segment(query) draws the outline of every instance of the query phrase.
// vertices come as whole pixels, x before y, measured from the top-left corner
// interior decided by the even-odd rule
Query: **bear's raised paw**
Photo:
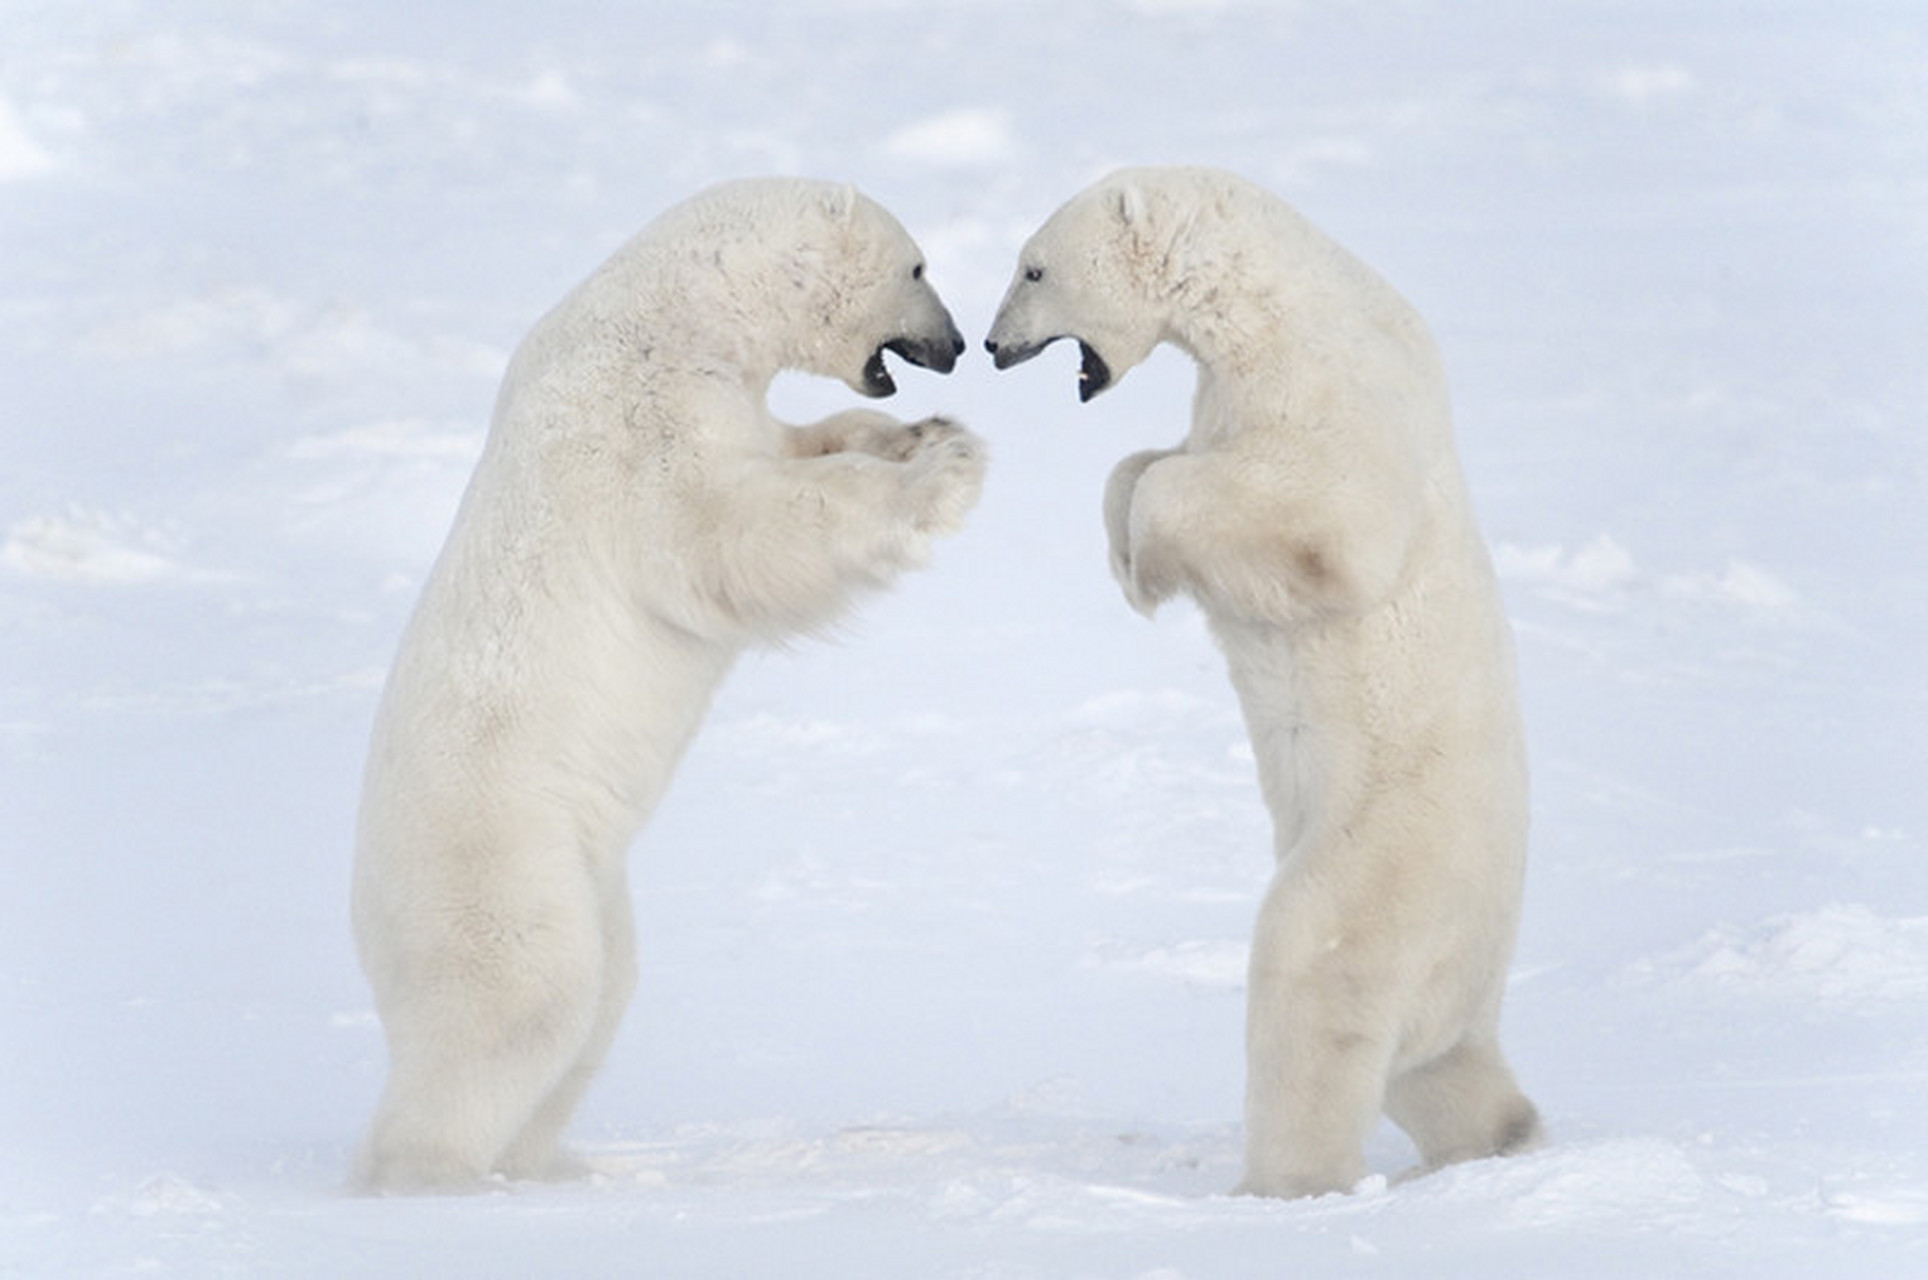
[[[909,487],[915,506],[911,523],[922,532],[944,532],[957,529],[980,495],[988,452],[983,440],[957,422],[945,417],[931,417],[909,425],[905,432],[916,440],[916,450],[907,462],[911,472]]]

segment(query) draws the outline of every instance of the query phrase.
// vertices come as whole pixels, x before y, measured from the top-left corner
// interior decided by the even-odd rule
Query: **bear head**
[[[882,206],[847,185],[777,176],[729,181],[706,189],[661,215],[650,232],[658,288],[679,301],[678,322],[689,344],[708,348],[708,359],[723,359],[753,381],[766,381],[781,369],[793,369],[838,379],[865,396],[889,396],[897,389],[884,359],[887,350],[916,365],[947,374],[966,345],[927,277],[922,252],[904,229]]]
[[[1171,338],[1176,284],[1175,249],[1192,222],[1171,170],[1126,170],[1115,173],[1077,195],[1052,215],[1021,249],[1018,267],[984,344],[1000,370],[1026,361],[1060,338],[1076,340],[1080,349],[1079,396],[1087,402],[1147,357],[1160,341]]]
[[[779,328],[794,340],[778,356],[779,365],[839,379],[865,396],[885,397],[897,390],[884,358],[888,350],[912,364],[942,373],[951,372],[966,343],[929,280],[922,252],[902,226],[881,205],[846,185],[774,178],[768,185],[782,189],[791,210],[778,224],[788,230],[767,242],[775,314],[785,317]]]

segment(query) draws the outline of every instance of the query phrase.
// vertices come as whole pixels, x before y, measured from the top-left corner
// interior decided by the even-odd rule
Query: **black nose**
[[[998,345],[994,340],[987,338],[984,343],[985,350],[995,358],[998,351]]]

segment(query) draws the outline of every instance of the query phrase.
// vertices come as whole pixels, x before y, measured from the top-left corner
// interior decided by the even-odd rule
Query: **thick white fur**
[[[579,286],[528,335],[508,370],[483,456],[397,656],[374,730],[359,822],[353,908],[357,941],[388,1040],[392,1068],[356,1173],[365,1190],[472,1189],[493,1176],[558,1176],[572,1169],[557,1140],[611,1040],[634,983],[634,945],[624,858],[740,649],[824,625],[860,593],[925,560],[930,538],[958,526],[980,490],[984,451],[975,436],[940,418],[910,425],[858,409],[808,428],[787,428],[768,413],[764,393],[780,368],[796,367],[864,386],[863,364],[884,341],[957,342],[954,325],[922,275],[918,248],[884,209],[849,189],[788,179],[717,187],[667,212]]]
[[[1112,473],[1103,504],[1114,572],[1130,604],[1147,615],[1179,591],[1199,602],[1227,658],[1276,827],[1277,871],[1258,918],[1249,973],[1246,1191],[1287,1196],[1350,1189],[1364,1173],[1363,1142],[1383,1109],[1415,1139],[1426,1167],[1526,1148],[1539,1139],[1540,1123],[1501,1055],[1496,1028],[1520,908],[1527,828],[1525,763],[1509,632],[1454,450],[1444,373],[1422,320],[1382,279],[1269,194],[1229,174],[1183,169],[1121,171],[1072,199],[1028,243],[988,341],[1008,364],[1061,335],[1087,342],[1116,378],[1164,341],[1188,351],[1200,368],[1190,430],[1179,447],[1128,456]]]

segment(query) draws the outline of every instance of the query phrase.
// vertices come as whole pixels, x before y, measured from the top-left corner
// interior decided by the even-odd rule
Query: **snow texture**
[[[0,1274],[1139,1277],[1928,1274],[1928,686],[1928,24],[1911,4],[1148,0],[452,5],[104,1],[0,8]],[[1063,349],[1002,376],[975,350],[949,379],[904,370],[892,413],[954,412],[993,444],[985,502],[932,566],[840,633],[742,666],[634,854],[643,990],[573,1132],[598,1172],[590,1182],[446,1200],[357,1200],[340,1186],[381,1079],[382,1043],[348,940],[345,891],[358,772],[379,681],[475,455],[507,352],[538,315],[660,208],[721,177],[784,172],[854,180],[912,230],[967,338],[980,339],[1022,240],[1064,198],[1115,165],[1218,164],[1273,187],[1401,287],[1437,329],[1453,380],[1461,447],[1519,639],[1535,784],[1535,841],[1505,1042],[1554,1135],[1545,1151],[1400,1182],[1411,1148],[1387,1126],[1357,1194],[1289,1204],[1236,1198],[1245,944],[1268,869],[1269,834],[1232,692],[1195,612],[1139,621],[1108,580],[1097,500],[1111,462],[1183,431],[1191,370],[1169,351],[1085,408]],[[843,387],[785,378],[778,410],[802,419],[852,403]]]

